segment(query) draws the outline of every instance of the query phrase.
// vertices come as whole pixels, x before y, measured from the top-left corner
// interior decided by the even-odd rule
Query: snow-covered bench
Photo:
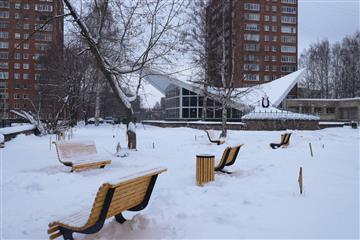
[[[58,159],[61,163],[72,168],[70,172],[83,170],[91,168],[104,168],[107,164],[111,164],[111,160],[106,160],[102,157],[97,154],[96,147],[94,141],[77,141],[74,140],[70,141],[58,141],[54,142],[57,151]]]
[[[233,165],[236,160],[238,153],[243,144],[241,144],[241,145],[233,147],[227,147],[224,151],[221,159],[219,163],[215,167],[215,171],[219,171],[225,173],[232,173],[227,171],[225,171],[223,167]]]
[[[220,138],[218,138],[215,136],[215,132],[212,130],[205,130],[205,131],[207,134],[208,138],[211,143],[217,143],[215,144],[220,145],[224,143],[225,142],[224,139]]]
[[[288,146],[290,142],[290,139],[291,133],[284,133],[286,134],[281,134],[281,142],[279,143],[270,143],[270,147],[274,149],[276,149],[280,147],[283,147],[284,148]]]
[[[156,168],[126,177],[121,179],[115,183],[106,183],[101,186],[98,191],[89,215],[89,211],[77,213],[59,221],[51,222],[48,229],[49,238],[54,239],[60,237],[61,235],[66,239],[73,239],[72,235],[74,232],[88,234],[98,232],[104,224],[105,220],[114,216],[117,222],[122,223],[126,221],[121,212],[128,210],[131,211],[139,211],[145,208],[148,203],[158,175],[168,169],[162,168]]]

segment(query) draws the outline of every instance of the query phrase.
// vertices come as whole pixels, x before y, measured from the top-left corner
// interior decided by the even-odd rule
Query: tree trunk
[[[227,134],[227,110],[225,102],[223,102],[222,105],[222,131],[220,135],[220,137],[225,138],[226,138]]]
[[[95,108],[95,126],[99,126],[100,110],[100,82],[98,78],[97,80],[96,87],[96,91]]]

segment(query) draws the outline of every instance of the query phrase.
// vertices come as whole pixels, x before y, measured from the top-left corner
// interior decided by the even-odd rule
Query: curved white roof
[[[240,95],[232,101],[231,107],[242,110],[245,107],[255,107],[265,94],[269,97],[270,105],[277,107],[281,103],[291,90],[299,81],[302,77],[305,69],[302,69],[297,71],[280,78],[267,83],[258,85],[248,88],[240,88],[236,90],[242,92],[247,92],[246,95]],[[172,85],[192,91],[202,96],[203,91],[198,87],[193,84],[179,80],[167,74],[152,70],[147,69],[143,71],[142,75],[144,79],[152,85],[158,90],[164,94],[167,87]],[[212,91],[211,97],[215,99],[217,98],[215,91]]]

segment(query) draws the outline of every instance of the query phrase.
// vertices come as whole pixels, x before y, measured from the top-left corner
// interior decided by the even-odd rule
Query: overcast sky
[[[341,40],[344,36],[355,33],[357,29],[359,32],[360,20],[360,0],[299,0],[299,21],[298,46],[299,54],[312,43],[327,38],[332,43]]]

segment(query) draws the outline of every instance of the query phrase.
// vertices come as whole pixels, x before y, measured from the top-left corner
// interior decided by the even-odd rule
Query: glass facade
[[[166,90],[165,104],[166,116],[166,120],[199,120],[202,118],[203,110],[203,105],[204,97],[186,89],[177,87],[171,84]],[[206,120],[221,120],[222,111],[221,104],[218,102],[208,98],[207,103]],[[227,112],[227,116],[229,121],[241,121],[243,113],[237,109],[229,108]]]

